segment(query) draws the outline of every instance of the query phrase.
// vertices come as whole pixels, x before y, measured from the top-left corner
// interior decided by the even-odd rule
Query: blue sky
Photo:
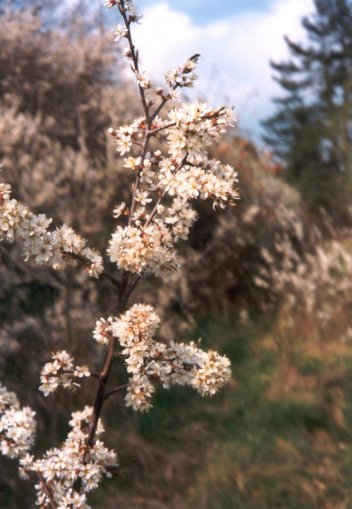
[[[265,12],[270,6],[270,0],[186,0],[172,0],[168,2],[174,8],[182,11],[186,13],[199,24],[205,23],[219,19],[223,19],[227,16],[235,16],[242,12],[247,12],[250,10]],[[139,5],[143,8],[158,3],[157,0],[147,0],[141,1],[139,0]]]
[[[155,83],[161,83],[164,72],[170,68],[180,64],[193,53],[202,54],[198,69],[199,81],[189,97],[207,100],[211,105],[218,106],[223,104],[234,106],[239,126],[245,134],[259,141],[260,133],[260,121],[270,115],[273,111],[272,98],[280,94],[280,90],[273,80],[269,60],[284,60],[289,55],[283,38],[285,34],[294,40],[303,41],[305,36],[300,19],[313,11],[313,0],[135,0],[143,17],[140,25],[134,27],[134,37],[140,52],[142,66],[152,77]],[[112,9],[109,18],[113,17]]]
[[[269,60],[284,60],[288,55],[283,36],[288,35],[294,40],[303,40],[305,35],[301,25],[301,18],[313,11],[312,0],[136,0],[143,14],[142,24],[135,29],[135,35],[146,70],[150,71],[154,79],[159,80],[165,70],[180,63],[189,56],[197,52],[202,55],[198,68],[199,80],[194,94],[216,105],[226,104],[234,106],[239,126],[246,134],[258,140],[260,132],[260,120],[265,118],[273,112],[272,98],[281,93],[272,78],[272,72],[269,65]]]

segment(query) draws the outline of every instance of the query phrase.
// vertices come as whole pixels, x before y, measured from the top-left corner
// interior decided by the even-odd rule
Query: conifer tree
[[[307,35],[307,43],[296,43],[285,37],[290,54],[290,60],[283,62],[270,62],[275,72],[275,79],[283,90],[285,95],[274,100],[277,106],[275,114],[264,122],[266,133],[264,139],[274,149],[275,153],[286,166],[286,177],[300,187],[314,204],[327,205],[329,201],[328,196],[332,185],[338,185],[350,180],[352,175],[352,0],[314,0],[315,13],[302,19],[302,23]]]

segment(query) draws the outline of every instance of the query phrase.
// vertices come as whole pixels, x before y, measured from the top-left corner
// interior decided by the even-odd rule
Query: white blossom
[[[126,208],[126,203],[124,202],[122,202],[114,208],[113,213],[113,217],[117,219],[118,218],[125,212]]]
[[[99,438],[95,439],[92,446],[87,446],[86,442],[87,434],[92,413],[92,407],[86,407],[81,411],[73,412],[69,423],[72,428],[61,447],[48,450],[41,459],[36,459],[28,455],[23,458],[20,465],[22,476],[27,476],[31,472],[37,473],[43,481],[36,485],[37,495],[37,504],[42,507],[48,507],[50,498],[57,508],[80,509],[91,509],[87,502],[87,495],[91,490],[96,489],[104,477],[111,477],[110,468],[117,468],[117,457],[115,452],[106,448]],[[98,437],[105,431],[99,419],[96,435]]]
[[[172,240],[168,229],[162,229],[155,225],[149,225],[143,229],[130,226],[124,228],[119,226],[111,238],[109,247],[107,251],[111,261],[116,262],[119,268],[136,273],[141,273],[145,271],[150,271],[159,274],[166,274],[178,268],[179,264],[178,258],[176,253],[172,248]]]
[[[197,102],[193,103],[185,103],[169,112],[169,119],[174,126],[168,130],[169,153],[174,157],[178,158],[182,158],[187,155],[192,157],[198,155],[206,155],[206,149],[215,141],[219,139],[226,131],[228,127],[233,125],[233,114],[232,110],[225,108],[213,109],[208,107],[206,103]]]
[[[114,318],[110,317],[106,320],[102,318],[101,318],[96,322],[96,326],[93,332],[93,336],[96,341],[100,344],[105,345],[103,344],[108,344],[111,337],[111,335],[110,326]]]
[[[64,350],[52,354],[52,362],[47,363],[43,366],[40,379],[41,383],[39,388],[43,393],[46,396],[55,391],[59,386],[73,390],[80,387],[80,383],[76,379],[90,376],[90,372],[87,366],[75,366],[73,363],[73,358]]]
[[[180,87],[193,87],[194,83],[198,76],[193,72],[195,70],[199,55],[195,55],[186,61],[184,65],[172,69],[165,74],[165,79],[169,86],[173,89]]]
[[[144,71],[142,72],[136,72],[136,78],[138,83],[143,89],[147,89],[151,88],[151,81],[149,75]]]
[[[25,455],[33,445],[35,437],[36,427],[34,416],[35,412],[29,407],[21,407],[15,393],[8,391],[4,386],[0,384],[0,452],[5,455],[11,458],[19,458]]]
[[[128,34],[128,30],[124,27],[120,25],[118,25],[115,30],[114,35],[114,41],[117,42]]]
[[[102,259],[99,253],[85,246],[85,240],[74,232],[73,229],[65,225],[59,227],[52,231],[48,229],[53,219],[48,218],[43,214],[35,215],[28,208],[23,206],[16,199],[10,199],[11,187],[7,184],[0,183],[0,241],[5,239],[12,242],[16,237],[23,241],[23,253],[26,261],[33,260],[39,265],[46,264],[50,265],[55,269],[62,269],[76,261],[67,254],[73,254],[83,257],[89,275],[93,277],[99,277],[103,269],[103,264]]]
[[[120,317],[112,321],[110,328],[111,332],[117,339],[122,348],[122,353],[125,357],[125,364],[130,377],[125,400],[127,406],[131,406],[134,410],[147,411],[152,407],[152,397],[155,391],[155,383],[160,382],[164,388],[168,388],[172,385],[189,385],[194,388],[203,396],[212,396],[227,383],[231,375],[229,359],[213,351],[205,352],[198,347],[192,342],[188,344],[171,341],[169,346],[154,340],[154,335],[159,324],[159,319],[152,307],[148,305],[136,304]]]
[[[159,318],[150,305],[139,304],[135,304],[118,319],[113,321],[110,329],[114,336],[119,338],[119,340],[122,346],[127,347],[132,345],[137,342],[143,341],[147,342],[151,340],[160,323],[160,319]]]

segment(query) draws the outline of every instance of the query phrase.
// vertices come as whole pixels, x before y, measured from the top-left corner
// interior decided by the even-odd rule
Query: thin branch
[[[57,507],[55,503],[51,493],[43,477],[40,472],[36,472],[36,473],[43,488],[43,490],[49,501],[49,506],[50,504],[51,509],[57,509]]]
[[[128,42],[135,71],[139,73],[138,51],[136,52],[132,37],[130,26],[131,26],[131,22],[128,18],[126,13],[126,9],[122,1],[118,6],[119,11],[123,18],[127,31],[126,38]],[[150,115],[145,94],[145,90],[138,84],[139,91],[144,112],[145,116],[146,122],[150,127]]]
[[[105,360],[104,365],[98,377],[99,381],[99,385],[97,391],[90,424],[86,441],[86,446],[83,458],[83,463],[90,448],[93,445],[97,427],[101,412],[106,398],[106,386],[110,373],[113,360],[116,354],[115,350],[116,338],[110,337],[109,348]],[[138,276],[129,288],[127,288],[128,278],[128,274],[123,272],[123,278],[118,307],[117,311],[117,315],[123,313],[127,305],[130,295],[140,280],[142,275]]]
[[[163,98],[159,105],[154,112],[150,118],[151,122],[153,121],[160,112],[161,110],[164,106],[168,100],[168,98],[167,97],[163,97]]]
[[[140,147],[143,147],[143,143],[139,141],[133,140],[133,139],[131,140],[132,144],[136,145]]]
[[[16,269],[17,273],[21,273],[22,274],[27,275],[30,270],[31,270],[29,266],[21,261],[13,257],[10,257],[9,254],[4,246],[0,246],[0,257],[4,259],[8,263],[12,265]],[[58,283],[62,286],[62,281],[55,271],[50,271],[50,276]],[[38,273],[35,277],[40,281],[44,278]],[[47,282],[47,273],[45,276],[45,282]],[[55,283],[51,283],[54,285]]]
[[[143,168],[145,158],[147,153],[148,145],[150,137],[150,132],[148,128],[146,128],[145,135],[142,147],[141,155],[141,159],[139,167],[134,184],[133,185],[133,192],[129,218],[128,223],[129,227],[131,225],[132,219],[135,209],[136,203],[136,199],[137,191],[139,187],[140,179],[140,174]]]
[[[148,219],[145,224],[145,228],[146,227],[151,223],[155,216],[157,212],[157,209],[163,199],[167,193],[167,188],[165,188],[158,198],[150,215]],[[182,168],[187,162],[187,155],[186,155],[178,166],[176,171],[180,171]]]
[[[124,297],[124,306],[126,306],[129,298],[132,293],[135,289],[138,284],[142,278],[144,274],[143,272],[142,274],[138,275],[132,283],[130,287],[126,290],[126,293]]]
[[[86,447],[83,460],[85,460],[86,455],[89,449],[93,444],[96,431],[100,415],[105,399],[105,391],[106,385],[110,372],[112,363],[114,356],[115,345],[116,339],[112,336],[109,343],[109,348],[102,371],[99,375],[99,384],[96,396],[94,405],[90,424],[86,441]]]
[[[121,281],[111,274],[104,269],[101,274],[101,276],[108,280],[116,286],[121,290],[122,285]],[[64,252],[64,254],[82,263],[87,266],[90,265],[91,261],[87,258],[84,256],[80,254],[69,252]]]
[[[123,357],[126,355],[121,352],[115,352],[114,355],[115,358]]]
[[[93,410],[86,441],[86,446],[83,458],[84,462],[90,448],[93,445],[97,427],[101,412],[108,393],[105,392],[113,361],[115,357],[115,348],[116,338],[110,337],[109,346],[103,367],[99,375],[99,384],[96,395]],[[138,87],[145,116],[145,131],[144,138],[141,150],[141,160],[138,172],[135,179],[128,223],[130,226],[135,209],[136,201],[136,196],[140,181],[140,174],[143,168],[145,158],[147,153],[149,140],[151,136],[150,131],[151,121],[149,109],[146,98],[144,89],[139,85]],[[119,289],[119,300],[117,312],[118,317],[125,310],[130,296],[140,280],[142,275],[137,276],[133,283],[128,287],[130,275],[126,272],[122,270],[122,280],[120,281],[111,276],[104,271],[104,276],[115,283]],[[133,43],[130,27],[131,21],[127,16],[127,12],[123,0],[118,4],[118,8],[123,18],[127,31],[126,37],[129,45],[135,73],[139,73],[138,56]]]
[[[126,388],[130,386],[132,384],[128,383],[125,383],[125,384],[118,386],[109,391],[105,394],[105,400],[109,398],[109,397],[117,392]]]
[[[158,198],[152,211],[148,219],[145,224],[145,227],[149,226],[150,222],[151,223],[155,216],[157,212],[158,207],[165,196],[167,192],[167,188],[165,188]]]
[[[173,122],[166,125],[162,126],[158,128],[152,129],[150,132],[151,136],[155,135],[155,134],[159,133],[159,132],[169,128],[172,127],[176,126],[176,124],[177,123]]]

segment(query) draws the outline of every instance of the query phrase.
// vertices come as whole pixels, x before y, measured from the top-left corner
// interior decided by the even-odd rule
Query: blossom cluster
[[[116,144],[116,149],[120,155],[123,155],[130,152],[133,144],[139,144],[143,136],[143,130],[145,127],[145,119],[141,118],[136,118],[131,124],[124,126],[119,127],[118,129],[109,128],[108,133],[113,137]],[[132,169],[137,166],[140,160],[136,159],[135,163],[131,167]],[[128,167],[128,161],[127,159],[125,166]]]
[[[205,352],[196,346],[193,342],[189,344],[172,342],[168,345],[152,339],[159,323],[159,318],[150,305],[135,304],[125,313],[111,323],[110,329],[112,333],[118,340],[125,358],[126,367],[130,376],[126,397],[126,405],[131,406],[134,410],[147,411],[151,406],[152,395],[155,391],[155,385],[158,381],[165,389],[175,384],[182,385],[188,385],[194,388],[203,396],[213,395],[228,381],[231,375],[230,368],[230,360],[214,351]]]
[[[214,141],[219,140],[226,131],[228,127],[233,125],[233,113],[231,109],[225,108],[212,109],[205,103],[197,102],[191,103],[184,103],[178,107],[171,110],[168,115],[170,126],[167,130],[168,150],[172,157],[181,159],[187,155],[187,159],[197,166],[201,166],[207,158],[207,149]]]
[[[112,335],[110,330],[110,326],[114,318],[110,317],[107,319],[101,318],[96,322],[96,326],[93,332],[93,336],[97,343],[104,345],[104,344],[108,344],[110,339],[112,338]]]
[[[90,376],[90,372],[87,366],[75,366],[73,363],[73,358],[64,350],[52,354],[53,361],[45,364],[42,369],[40,378],[41,382],[39,389],[43,392],[45,396],[53,392],[60,386],[64,388],[75,389],[81,387],[77,379],[84,377]]]
[[[23,241],[23,253],[26,261],[33,260],[39,265],[46,264],[51,266],[55,269],[61,269],[75,262],[69,254],[78,255],[86,263],[89,275],[97,278],[103,270],[103,262],[100,254],[86,246],[85,240],[74,232],[72,228],[64,225],[53,230],[48,230],[52,220],[43,214],[36,215],[16,200],[11,198],[11,186],[0,182],[0,241],[5,239],[12,243],[16,237]]]
[[[107,251],[111,261],[116,262],[119,268],[136,273],[142,273],[148,270],[152,271],[158,275],[163,275],[176,269],[180,265],[176,253],[172,248],[172,242],[170,233],[167,228],[159,228],[157,224],[147,226],[142,230],[136,227],[128,226],[124,228],[118,227],[112,236],[109,247]]]
[[[15,393],[8,391],[4,386],[0,384],[0,449],[1,453],[11,458],[20,458],[31,448],[34,442],[36,425],[35,427],[35,413],[31,408],[27,407],[21,408],[19,402]]]
[[[164,76],[166,81],[170,88],[175,89],[178,87],[193,87],[195,80],[196,82],[197,76],[194,71],[199,57],[199,55],[195,55],[187,60],[184,65],[174,68],[167,72]]]
[[[83,411],[72,412],[72,418],[69,423],[72,429],[68,434],[67,438],[61,447],[48,450],[41,459],[35,459],[29,455],[24,456],[20,461],[20,470],[22,477],[26,478],[31,473],[36,473],[40,481],[36,486],[37,494],[37,505],[41,508],[56,507],[62,509],[91,509],[87,502],[87,494],[98,486],[104,477],[111,477],[111,470],[117,467],[117,456],[115,452],[106,448],[103,442],[98,438],[91,447],[86,445],[87,433],[93,408],[86,406]],[[99,421],[96,433],[98,437],[105,431],[100,421]]]
[[[116,263],[119,268],[140,274],[148,271],[159,275],[168,274],[179,267],[179,262],[174,245],[180,240],[186,240],[197,216],[191,204],[194,199],[211,199],[214,205],[222,208],[238,199],[237,184],[237,174],[231,166],[207,158],[206,147],[219,138],[231,123],[232,111],[227,109],[210,109],[203,103],[186,104],[172,110],[165,121],[157,117],[154,120],[153,129],[163,134],[167,142],[168,154],[162,155],[160,151],[146,154],[143,160],[139,157],[127,157],[124,165],[135,173],[139,173],[140,183],[135,192],[135,210],[128,211],[124,202],[114,210],[115,217],[130,215],[129,226],[118,226],[112,236],[107,252],[111,261]],[[122,155],[130,151],[132,147],[143,135],[144,123],[138,120],[128,126],[109,130],[116,142],[117,149]]]

